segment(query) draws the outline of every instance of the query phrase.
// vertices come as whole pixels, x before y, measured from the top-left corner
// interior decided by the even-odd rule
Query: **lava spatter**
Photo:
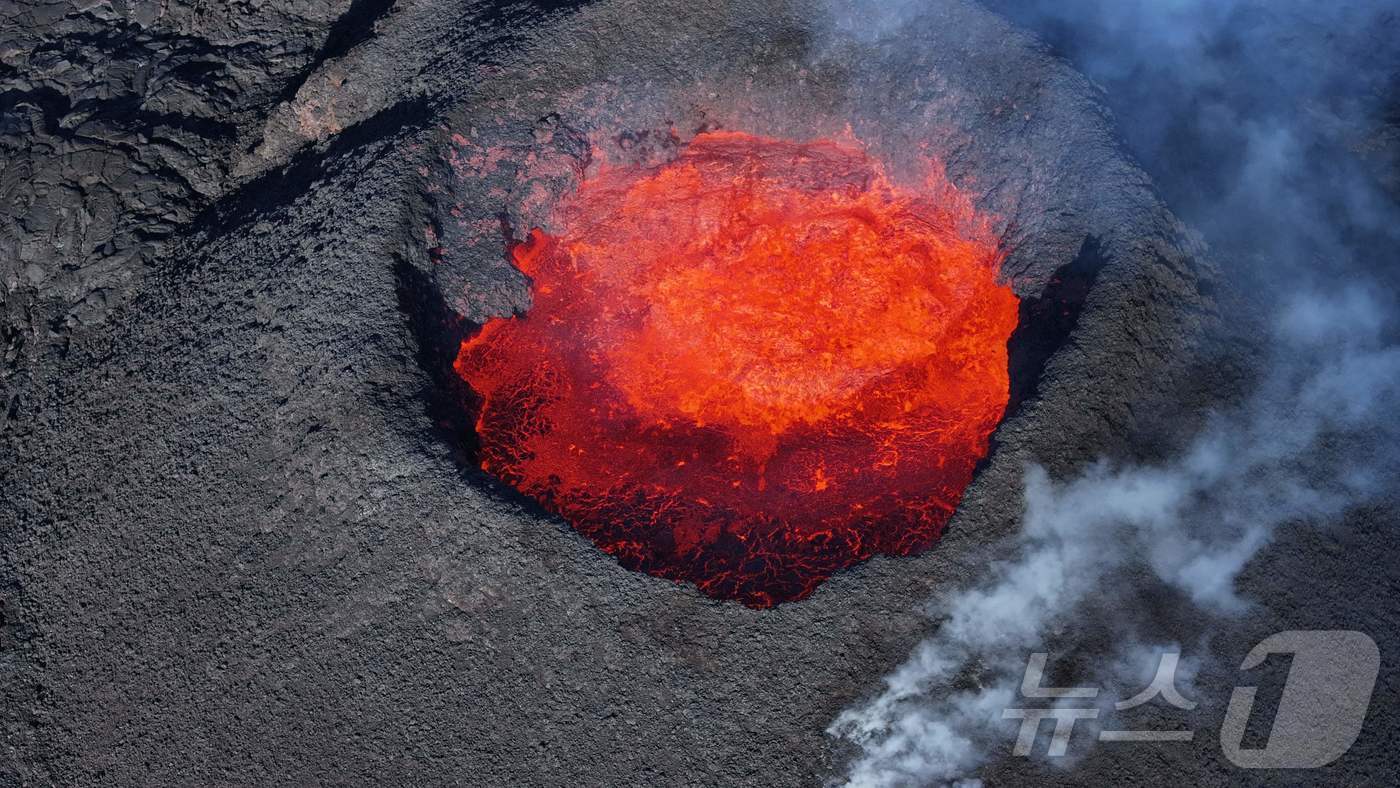
[[[514,263],[531,278],[533,305],[525,315],[490,321],[462,344],[455,368],[481,399],[476,423],[481,467],[561,516],[627,567],[696,584],[704,593],[760,608],[804,598],[833,573],[878,553],[908,555],[933,545],[957,505],[1009,398],[1006,342],[1017,322],[1017,299],[997,277],[1001,254],[988,223],[931,161],[917,186],[900,186],[854,141],[791,142],[734,132],[701,133],[671,162],[655,167],[602,167],[556,207],[557,235],[536,230],[511,250]]]

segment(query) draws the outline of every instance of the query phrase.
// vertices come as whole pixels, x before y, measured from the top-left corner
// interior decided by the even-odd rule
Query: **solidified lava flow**
[[[1017,298],[997,277],[1002,254],[987,222],[930,161],[917,187],[900,186],[854,141],[792,142],[727,131],[700,134],[671,162],[656,167],[603,166],[556,206],[557,234],[536,231],[511,250],[514,262],[532,281],[533,306],[522,316],[493,320],[462,344],[455,369],[480,398],[477,427],[480,467],[559,515],[630,569],[694,583],[706,594],[761,608],[804,598],[833,573],[878,553],[908,556],[936,542],[987,448],[1008,401],[1007,340],[1017,323]]]

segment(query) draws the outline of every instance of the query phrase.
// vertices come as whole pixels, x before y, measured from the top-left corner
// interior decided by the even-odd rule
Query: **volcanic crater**
[[[1055,273],[1043,293],[1022,303],[1000,273],[1006,254],[998,223],[948,180],[942,161],[927,147],[897,182],[848,129],[841,138],[798,142],[700,126],[683,142],[675,129],[610,134],[614,157],[553,115],[543,121],[571,141],[574,177],[546,213],[557,234],[534,228],[523,238],[502,218],[501,253],[529,282],[529,307],[479,324],[442,318],[417,324],[431,372],[448,390],[437,404],[463,459],[564,520],[627,568],[696,585],[703,593],[760,608],[803,599],[831,574],[879,553],[900,556],[933,546],[991,447],[994,427],[1035,388],[1045,362],[1071,331],[1102,260],[1087,250]],[[455,134],[447,160],[455,178],[474,178],[490,160],[514,155],[527,162],[523,182],[537,177],[529,164],[557,174],[559,159],[535,151],[485,149]],[[638,162],[638,142],[664,138],[664,150]],[[409,301],[410,312],[424,307],[422,293]],[[463,226],[461,207],[452,207],[452,220]]]
[[[1216,321],[1211,268],[1120,146],[1092,86],[1032,39],[973,2],[938,0],[893,30],[869,20],[833,41],[829,3],[599,1],[558,15],[522,10],[508,36],[451,0],[380,5],[386,13],[278,88],[292,99],[253,108],[188,236],[121,270],[138,295],[111,294],[106,317],[26,318],[25,390],[5,441],[14,448],[23,593],[7,596],[3,634],[29,657],[13,704],[43,743],[27,772],[35,781],[199,784],[240,776],[382,782],[473,779],[486,784],[744,784],[760,773],[776,784],[818,785],[840,766],[825,726],[909,653],[929,626],[918,610],[936,588],[968,581],[1018,526],[1022,470],[1033,461],[1058,474],[1126,448],[1144,412],[1182,388],[1195,343]],[[600,237],[579,230],[570,197],[605,190],[612,206],[736,133],[758,148],[808,146],[808,167],[781,166],[780,214],[810,217],[812,200],[833,199],[829,218],[801,221],[804,250],[846,233],[907,252],[893,269],[842,258],[830,282],[868,281],[824,306],[816,266],[770,264],[707,279],[703,258],[739,263],[761,252],[734,242],[731,256],[671,254],[675,236],[648,234],[656,206]],[[619,407],[619,419],[552,419],[596,444],[625,425],[648,454],[595,467],[514,437],[521,408],[489,409],[504,372],[558,373],[569,361],[571,380],[608,383],[603,400],[547,392],[551,409]],[[636,552],[599,550],[627,535],[587,531],[609,519],[590,496],[604,467],[687,491],[714,488]],[[973,333],[978,385],[941,390],[943,352],[927,353],[928,326],[969,327],[938,289],[984,293],[996,319]],[[736,537],[708,541],[710,518],[814,546],[815,571],[752,572]],[[949,282],[915,275],[921,247],[967,248],[972,262]],[[876,474],[869,454],[894,433],[917,449],[949,441],[958,452],[908,452],[892,476]],[[587,330],[515,337],[491,370],[483,350],[549,313]],[[604,270],[586,303],[552,303],[544,286]],[[852,413],[891,422],[955,412],[947,430],[874,431]],[[817,301],[798,314],[752,300],[780,285]],[[720,305],[735,317],[710,335],[688,322]],[[887,533],[849,514],[861,499],[889,514]],[[666,307],[651,323],[622,313],[639,297]],[[651,517],[664,496],[651,490],[623,515]],[[745,276],[773,276],[773,285],[730,289]],[[957,456],[951,471],[917,464]],[[687,478],[698,451],[707,473]],[[737,479],[744,497],[719,497]]]

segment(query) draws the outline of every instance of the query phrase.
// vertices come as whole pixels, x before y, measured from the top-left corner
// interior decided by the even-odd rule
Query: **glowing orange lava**
[[[1017,299],[997,278],[1001,254],[987,223],[931,162],[919,188],[901,188],[856,144],[827,141],[797,143],[732,132],[696,136],[676,160],[658,167],[604,167],[557,207],[558,238],[536,231],[511,254],[532,281],[533,306],[525,316],[491,321],[461,346],[455,369],[481,398],[477,428],[482,468],[556,512],[627,567],[696,584],[706,593],[760,607],[803,598],[832,573],[880,552],[907,556],[936,541],[982,457],[1008,400],[1007,341],[1017,322]]]

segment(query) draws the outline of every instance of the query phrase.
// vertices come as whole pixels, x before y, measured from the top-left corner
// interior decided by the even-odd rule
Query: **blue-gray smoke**
[[[886,682],[886,690],[872,701],[842,713],[830,731],[860,744],[863,751],[848,772],[850,785],[894,785],[949,781],[971,775],[995,747],[1003,748],[1009,736],[999,713],[1013,705],[1028,653],[1043,650],[1049,630],[1099,594],[1106,581],[1131,561],[1147,561],[1156,576],[1208,612],[1232,615],[1248,607],[1236,594],[1234,579],[1281,525],[1295,521],[1329,521],[1351,506],[1383,493],[1400,466],[1394,451],[1400,428],[1393,414],[1400,405],[1400,346],[1385,339],[1391,327],[1384,307],[1365,291],[1350,289],[1333,298],[1303,296],[1291,301],[1276,332],[1281,361],[1248,404],[1216,418],[1181,457],[1162,465],[1117,467],[1101,462],[1071,481],[1054,484],[1040,468],[1028,468],[1025,485],[1026,511],[1017,557],[977,584],[937,603],[945,618],[938,629]],[[1360,433],[1385,449],[1342,467],[1321,467],[1299,460],[1332,438]],[[980,675],[976,689],[948,692],[948,684],[964,669],[975,664]],[[1129,638],[1130,622],[1124,621],[1122,638]],[[1113,626],[1115,622],[1098,620],[1092,626]]]
[[[1396,343],[1395,275],[1400,239],[1395,143],[1381,144],[1400,129],[1392,112],[1400,103],[1400,21],[1394,4],[1377,0],[1318,3],[1301,0],[987,0],[988,5],[1038,33],[1102,87],[1129,149],[1154,177],[1170,207],[1204,235],[1229,279],[1271,315],[1271,348],[1257,390],[1246,402],[1213,418],[1179,458],[1151,466],[1094,465],[1072,481],[1054,482],[1038,467],[1026,471],[1024,530],[1007,563],[973,586],[938,601],[940,629],[887,679],[882,694],[841,714],[829,731],[860,746],[846,778],[851,785],[929,784],[969,779],[1009,741],[1000,711],[1012,704],[1028,653],[1043,650],[1049,633],[1095,597],[1109,579],[1131,562],[1147,563],[1157,581],[1172,586],[1211,615],[1229,616],[1249,607],[1236,593],[1236,577],[1286,522],[1335,520],[1350,507],[1394,494],[1400,433],[1400,347]],[[882,3],[852,35],[884,36],[915,19],[920,3]],[[1356,447],[1344,465],[1312,461],[1325,445],[1352,436]],[[1134,635],[1128,622],[1098,621],[1127,644]],[[968,690],[954,680],[974,665],[978,681]]]

